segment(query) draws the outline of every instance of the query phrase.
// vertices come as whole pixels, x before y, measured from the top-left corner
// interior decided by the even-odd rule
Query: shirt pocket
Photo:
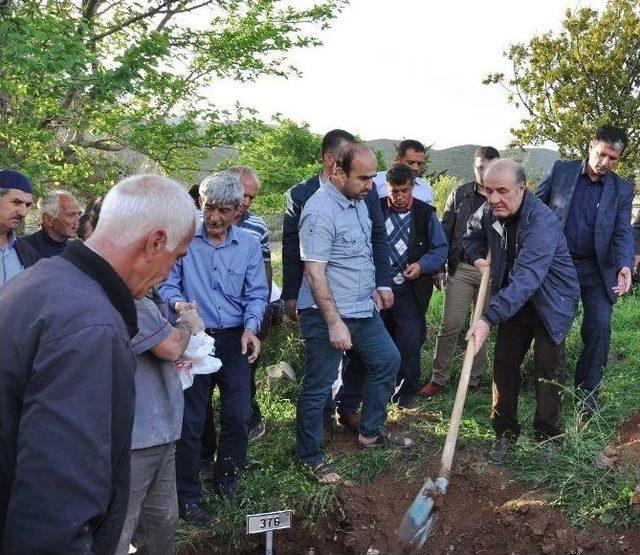
[[[356,255],[362,247],[362,241],[359,240],[359,235],[351,231],[343,231],[337,235],[335,246],[336,253],[340,256],[345,256],[350,257]]]
[[[242,293],[244,281],[244,275],[238,272],[232,268],[228,268],[226,277],[225,281],[225,285],[226,293],[233,297],[238,298],[242,297]]]

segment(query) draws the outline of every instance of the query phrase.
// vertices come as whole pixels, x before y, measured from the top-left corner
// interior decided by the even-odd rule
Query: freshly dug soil
[[[559,509],[548,507],[544,492],[529,490],[500,468],[490,465],[474,465],[453,472],[449,489],[438,512],[434,531],[420,552],[438,555],[447,553],[466,554],[486,553],[490,555],[612,553],[640,554],[640,530],[636,528],[622,531],[602,526],[579,532],[573,530]],[[422,483],[422,477],[404,476],[398,469],[382,475],[369,484],[343,485],[338,494],[340,510],[311,529],[294,525],[294,529],[275,533],[275,550],[277,554],[330,555],[381,555],[389,553],[395,542],[395,530]],[[638,467],[640,463],[640,412],[622,428],[622,441],[618,447],[621,459]],[[264,554],[264,539],[253,537],[245,546],[232,548],[223,546],[217,548],[183,549],[181,555],[201,555],[205,553]],[[434,461],[424,470],[435,476],[438,462]],[[337,442],[348,449],[352,442],[336,436]]]

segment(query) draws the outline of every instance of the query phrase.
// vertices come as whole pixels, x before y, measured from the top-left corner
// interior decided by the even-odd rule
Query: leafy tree
[[[446,202],[450,192],[456,188],[460,184],[460,180],[455,176],[442,172],[430,183],[432,183],[434,198],[433,198],[437,213],[441,217],[443,213]]]
[[[125,168],[122,163],[142,156],[153,169],[189,179],[214,145],[231,144],[256,131],[252,112],[238,108],[233,114],[221,111],[204,96],[205,89],[224,77],[247,83],[262,75],[288,76],[298,71],[286,63],[286,53],[295,48],[313,47],[321,43],[315,35],[318,28],[325,28],[340,10],[346,0],[321,0],[302,9],[284,0],[53,0],[15,0],[0,5],[0,166],[21,168],[40,183],[81,187],[95,193],[107,189]]]
[[[507,92],[509,102],[525,108],[528,114],[513,131],[515,145],[540,144],[548,140],[556,143],[562,156],[582,157],[595,126],[608,123],[628,129],[630,141],[621,169],[627,176],[640,168],[640,0],[610,0],[601,13],[585,7],[574,12],[567,11],[561,31],[557,34],[549,32],[532,38],[527,45],[522,43],[511,45],[505,53],[512,65],[514,75],[507,77],[501,73],[490,74],[483,83],[500,83]]]

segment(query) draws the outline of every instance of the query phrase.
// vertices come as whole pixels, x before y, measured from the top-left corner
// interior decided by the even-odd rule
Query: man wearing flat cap
[[[26,268],[34,264],[39,258],[38,253],[25,241],[16,237],[15,232],[21,225],[33,201],[33,189],[32,184],[28,177],[19,172],[11,170],[0,170],[0,288],[10,279]]]

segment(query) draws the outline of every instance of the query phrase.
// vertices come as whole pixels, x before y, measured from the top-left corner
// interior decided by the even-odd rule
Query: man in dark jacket
[[[56,255],[62,254],[69,240],[77,236],[77,230],[78,222],[82,213],[79,203],[70,192],[61,190],[53,190],[44,195],[37,203],[41,226],[40,230],[24,238],[38,252],[41,258],[46,258]]]
[[[23,272],[0,290],[0,328],[3,334],[0,355],[0,551],[5,555],[46,553],[113,554],[120,536],[129,497],[129,459],[134,406],[134,379],[135,361],[129,341],[138,331],[133,297],[141,298],[151,286],[166,277],[175,259],[185,253],[195,227],[192,201],[179,184],[158,176],[136,176],[120,182],[106,195],[98,227],[86,244],[72,243],[62,257],[50,258]]]
[[[31,182],[24,174],[11,170],[1,170],[0,175],[0,287],[23,270],[34,264],[39,258],[38,254],[24,239],[16,237],[15,232],[20,228],[33,201],[33,187]]]
[[[536,196],[555,213],[564,232],[577,272],[584,312],[581,333],[583,347],[578,359],[575,372],[575,386],[584,399],[584,417],[590,416],[597,407],[597,398],[604,368],[607,362],[610,339],[612,308],[618,296],[626,293],[630,289],[634,256],[634,244],[631,218],[633,186],[613,172],[626,146],[627,136],[623,129],[607,126],[597,129],[590,145],[588,159],[581,161],[557,161],[549,174],[536,190]]]
[[[634,271],[637,275],[640,270],[640,210],[637,215],[633,224],[634,232],[635,249],[634,250]]]
[[[461,185],[452,191],[447,200],[441,221],[449,244],[446,271],[437,273],[434,278],[437,287],[446,286],[444,293],[443,319],[436,340],[431,381],[420,390],[420,394],[429,397],[442,393],[449,379],[451,372],[451,365],[460,332],[470,309],[475,301],[480,283],[481,274],[467,261],[462,244],[462,238],[466,231],[468,220],[487,199],[483,183],[483,173],[492,162],[500,157],[499,152],[492,146],[482,146],[477,149],[474,156],[474,172],[475,180]],[[483,347],[474,360],[469,382],[469,390],[474,391],[478,386],[485,359],[485,348]]]
[[[577,308],[579,296],[576,273],[559,223],[551,211],[526,189],[526,179],[522,167],[511,159],[497,161],[487,169],[484,180],[488,200],[471,219],[463,243],[467,258],[479,269],[486,264],[487,250],[491,253],[492,296],[482,318],[470,328],[466,339],[475,339],[476,354],[488,336],[492,326],[498,326],[494,364],[494,392],[492,422],[497,437],[490,455],[494,462],[502,462],[507,455],[509,447],[521,431],[517,416],[517,404],[521,378],[520,365],[534,339],[534,372],[537,408],[533,426],[539,438],[546,439],[560,434],[561,385],[564,372],[564,340],[571,327]]]

